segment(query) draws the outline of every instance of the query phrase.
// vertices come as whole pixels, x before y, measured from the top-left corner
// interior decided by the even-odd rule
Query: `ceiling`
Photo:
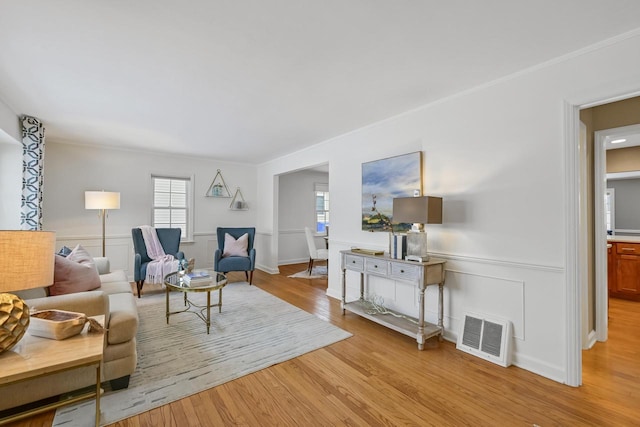
[[[48,140],[204,156],[222,160],[260,163],[552,59],[639,27],[640,2],[633,0],[493,0],[477,1],[393,0],[192,0],[185,2],[174,0],[22,0],[0,2],[0,99],[17,113],[37,116],[44,121]]]
[[[605,150],[618,149],[631,147],[640,146],[640,134],[636,133],[632,133],[624,135],[615,135],[605,138]],[[614,143],[613,141],[619,141]]]

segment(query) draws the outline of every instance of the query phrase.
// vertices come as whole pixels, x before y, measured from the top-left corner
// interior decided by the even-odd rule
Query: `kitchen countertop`
[[[607,241],[610,242],[614,242],[633,243],[640,243],[640,236],[619,236],[615,235],[617,236],[607,236]]]

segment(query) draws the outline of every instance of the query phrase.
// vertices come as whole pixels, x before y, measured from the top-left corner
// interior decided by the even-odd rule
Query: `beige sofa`
[[[104,314],[107,328],[102,373],[103,381],[109,381],[112,389],[128,388],[129,377],[135,370],[137,362],[136,343],[136,335],[138,327],[138,314],[135,299],[125,273],[121,271],[110,272],[109,260],[105,258],[94,258],[100,276],[101,287],[96,290],[56,296],[47,296],[46,287],[19,293],[31,309],[58,309],[85,313],[89,316]],[[95,368],[89,367],[73,370],[37,379],[0,387],[0,410],[6,409],[69,392],[95,384]]]

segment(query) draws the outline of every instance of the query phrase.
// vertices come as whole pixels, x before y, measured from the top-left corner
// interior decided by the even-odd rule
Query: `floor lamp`
[[[114,209],[120,209],[120,192],[91,191],[85,191],[85,209],[99,209],[99,215],[102,219],[102,256],[105,257],[105,223],[107,210]]]

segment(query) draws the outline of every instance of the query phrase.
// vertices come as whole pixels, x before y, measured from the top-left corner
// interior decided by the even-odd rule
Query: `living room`
[[[382,107],[388,100],[381,95],[360,96],[350,107],[354,112],[368,104],[381,105],[366,121],[355,113],[357,121],[334,123],[333,134],[311,133],[304,139],[299,122],[317,130],[327,117],[314,109],[308,122],[291,114],[293,144],[286,149],[279,146],[257,158],[251,150],[229,144],[233,133],[213,135],[207,129],[222,120],[219,105],[190,123],[188,114],[172,117],[193,131],[180,139],[143,126],[134,130],[135,119],[92,121],[80,114],[64,117],[39,107],[37,98],[26,87],[16,87],[9,75],[0,74],[0,126],[3,136],[0,143],[0,194],[4,202],[0,211],[0,226],[5,229],[20,229],[21,133],[18,117],[26,113],[42,119],[47,132],[44,173],[43,228],[57,232],[57,246],[81,244],[97,255],[101,244],[100,221],[95,211],[84,210],[83,194],[89,189],[121,192],[121,209],[110,211],[107,221],[107,253],[114,268],[132,272],[131,228],[150,222],[150,175],[193,177],[195,214],[192,241],[182,243],[182,250],[199,265],[211,267],[216,226],[256,226],[257,269],[270,274],[279,272],[278,176],[320,164],[330,165],[331,229],[327,296],[339,301],[341,290],[340,252],[356,246],[384,250],[389,247],[386,233],[364,233],[360,227],[362,163],[413,152],[423,152],[423,194],[443,197],[443,224],[427,227],[429,252],[447,260],[445,295],[445,340],[456,341],[465,311],[484,312],[509,319],[513,326],[513,365],[565,385],[578,386],[582,383],[581,365],[580,268],[577,258],[578,187],[576,129],[579,108],[629,97],[640,92],[639,59],[640,33],[635,19],[637,6],[618,2],[602,11],[596,1],[589,5],[602,16],[595,18],[580,2],[570,2],[590,31],[581,33],[570,12],[536,6],[538,27],[550,25],[544,16],[556,13],[567,23],[554,27],[556,39],[547,40],[540,30],[521,36],[522,55],[531,57],[482,80],[483,70],[474,68],[474,56],[426,80],[436,80],[449,73],[480,76],[438,95],[436,84],[422,101],[393,112]],[[229,200],[204,197],[218,169],[232,192],[240,187],[250,209],[241,211],[229,210]],[[262,129],[265,137],[254,140],[257,145],[269,145],[271,128],[264,124],[276,115],[267,101],[291,89],[282,83],[262,97],[263,120],[236,126]],[[540,39],[540,45],[551,45],[564,36],[565,31],[582,35],[559,51],[548,48],[545,58],[523,41]],[[17,54],[20,39],[11,41],[0,58],[6,69],[22,68],[23,57]],[[125,147],[121,142],[106,144],[121,132],[144,142],[144,147]],[[437,317],[436,289],[428,288],[426,296],[428,321]],[[202,154],[188,151],[192,139],[203,140],[214,148]],[[476,55],[492,55],[495,62],[510,55],[491,52],[488,41]],[[396,75],[397,98],[414,90],[401,84],[405,76]],[[65,121],[87,122],[62,138]],[[166,98],[180,98],[181,84],[173,81]],[[53,82],[72,92],[72,78]],[[504,17],[516,22],[517,16],[502,3]],[[233,89],[241,92],[254,90],[258,83]],[[118,101],[124,104],[137,100],[122,94]],[[142,121],[147,103],[137,104]],[[356,279],[348,276],[349,287],[357,288]],[[421,56],[419,46],[412,45],[414,56]],[[44,94],[43,105],[56,103]],[[105,86],[108,77],[99,74]]]

